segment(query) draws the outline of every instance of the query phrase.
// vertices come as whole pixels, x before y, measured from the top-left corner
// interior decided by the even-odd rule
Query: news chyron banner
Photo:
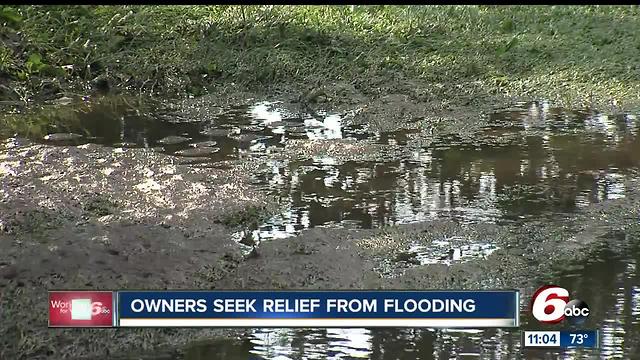
[[[519,292],[515,290],[491,290],[487,291],[116,291],[112,292],[68,291],[50,291],[49,296],[50,306],[49,327],[316,327],[421,327],[442,328],[519,327]]]

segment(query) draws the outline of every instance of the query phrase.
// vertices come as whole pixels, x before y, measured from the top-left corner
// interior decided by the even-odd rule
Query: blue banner
[[[517,291],[118,291],[118,322],[120,326],[222,326],[307,327],[374,326],[441,327],[517,327],[519,323],[519,295]]]

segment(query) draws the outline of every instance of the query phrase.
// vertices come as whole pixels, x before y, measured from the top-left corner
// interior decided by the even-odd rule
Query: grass
[[[640,58],[640,7],[630,6],[359,6],[353,11],[347,6],[29,6],[5,7],[0,15],[8,24],[0,34],[5,41],[0,50],[0,79],[5,78],[4,92],[14,97],[28,98],[52,82],[61,87],[106,79],[117,87],[167,94],[203,94],[212,84],[228,84],[248,88],[290,85],[295,87],[316,86],[337,81],[351,82],[366,90],[372,79],[407,79],[431,84],[437,96],[448,97],[472,89],[482,93],[567,100],[594,98],[636,104],[640,98],[640,66],[633,60]]]

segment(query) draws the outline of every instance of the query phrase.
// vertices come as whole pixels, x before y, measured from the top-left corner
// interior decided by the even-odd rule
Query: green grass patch
[[[286,84],[297,86],[343,81],[366,85],[372,77],[414,79],[439,85],[443,96],[455,94],[461,86],[469,86],[493,94],[569,99],[592,97],[637,103],[640,95],[640,68],[634,60],[640,58],[640,8],[636,6],[357,6],[352,12],[349,6],[221,6],[33,6],[5,7],[0,16],[8,25],[0,33],[6,41],[0,49],[0,76],[22,86],[14,91],[26,96],[37,89],[34,78],[54,78],[63,83],[73,80],[90,81],[104,76],[119,86],[148,91],[202,94],[210,84],[223,83],[252,88]]]

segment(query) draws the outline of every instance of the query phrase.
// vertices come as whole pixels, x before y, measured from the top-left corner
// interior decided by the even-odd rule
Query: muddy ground
[[[187,160],[144,149],[117,149],[93,145],[53,147],[15,138],[3,141],[0,151],[0,177],[2,182],[0,214],[1,359],[124,358],[179,356],[182,346],[199,338],[242,335],[243,329],[132,329],[110,330],[47,329],[47,289],[289,289],[518,288],[529,294],[538,284],[535,277],[570,259],[589,256],[589,251],[606,242],[623,252],[626,244],[638,240],[639,184],[628,183],[628,197],[597,204],[574,216],[520,224],[461,225],[444,220],[372,230],[356,230],[315,228],[292,238],[261,243],[254,253],[232,240],[231,234],[268,213],[278,211],[278,203],[252,187],[249,175],[261,167],[260,161],[235,160],[212,167],[191,166]],[[353,113],[349,121],[380,129],[416,127],[421,131],[416,141],[427,144],[437,135],[455,132],[470,135],[487,120],[481,115],[490,105],[471,104],[448,107],[417,90],[380,89],[387,95],[358,93],[354,88],[342,85],[321,91],[311,98],[280,94],[274,95],[291,107],[330,109]],[[427,246],[436,239],[453,236],[493,239],[501,248],[482,260],[452,265],[420,265],[400,255],[417,241]],[[285,159],[329,153],[342,159],[378,158],[402,149],[359,141],[299,141],[291,142],[280,156]],[[262,95],[230,93],[176,102],[175,112],[187,117],[211,116],[219,106]],[[491,105],[507,103],[513,99],[503,99]]]

